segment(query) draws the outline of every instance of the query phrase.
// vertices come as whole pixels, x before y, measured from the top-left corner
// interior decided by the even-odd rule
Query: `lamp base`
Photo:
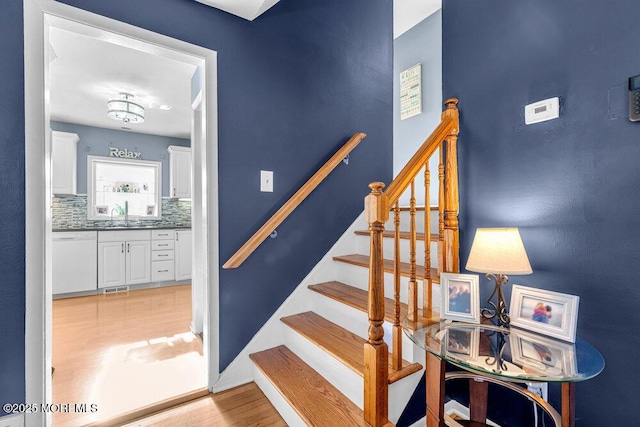
[[[495,283],[494,289],[487,302],[492,308],[481,308],[481,316],[486,319],[497,319],[499,326],[508,327],[510,323],[510,318],[506,307],[507,307],[502,288],[502,285],[507,283],[509,279],[505,274],[497,274],[487,273],[486,276],[487,280],[493,279]],[[496,295],[496,303],[493,302],[494,295]]]

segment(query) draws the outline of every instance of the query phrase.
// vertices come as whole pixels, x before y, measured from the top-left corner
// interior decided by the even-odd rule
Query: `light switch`
[[[260,173],[260,191],[263,192],[273,192],[273,171],[269,171],[261,170]]]

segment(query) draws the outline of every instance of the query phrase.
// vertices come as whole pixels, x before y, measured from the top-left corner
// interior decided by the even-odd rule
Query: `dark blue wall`
[[[50,128],[55,131],[75,133],[79,136],[77,159],[77,194],[87,194],[87,155],[109,157],[109,147],[115,147],[135,152],[142,152],[141,160],[157,161],[162,163],[162,197],[170,197],[169,184],[169,155],[167,148],[171,145],[190,147],[190,140],[163,136],[145,134],[114,129],[108,129],[62,122],[50,122]]]
[[[266,241],[240,269],[220,272],[220,346],[221,368],[225,368],[362,210],[368,183],[375,180],[391,181],[392,166],[392,1],[344,0],[283,0],[253,23],[189,0],[120,0],[104,1],[66,0],[68,4],[218,51],[220,260],[224,261],[355,132],[363,131],[369,135],[352,154],[349,166],[341,164],[317,191],[280,227],[278,239]],[[0,314],[3,345],[0,357],[0,402],[24,401],[24,203],[23,24],[21,0],[2,1],[0,54],[4,59],[0,64],[0,184],[3,196],[0,212],[2,235],[0,272],[3,280]],[[259,169],[275,170],[275,192],[259,193]]]
[[[464,266],[476,227],[519,226],[534,274],[510,278],[512,282],[581,296],[577,334],[603,352],[607,365],[601,376],[577,385],[577,424],[583,426],[636,425],[638,375],[633,354],[640,346],[639,282],[640,206],[640,139],[640,123],[631,123],[627,117],[626,78],[640,73],[640,9],[637,0],[518,0],[473,0],[461,1],[443,0],[443,65],[444,97],[460,97],[461,116],[459,155],[461,212],[461,261]],[[529,126],[524,126],[523,109],[526,104],[554,96],[561,97],[561,118]],[[559,403],[558,388],[552,388],[552,402]],[[482,286],[482,299],[487,299],[490,285]]]
[[[19,403],[24,401],[25,386],[24,380],[25,284],[25,200],[24,196],[25,182],[25,155],[24,106],[23,49],[22,0],[2,1],[0,16],[0,26],[2,33],[0,40],[0,53],[3,59],[0,63],[0,193],[3,199],[0,205],[0,274],[3,283],[0,298],[0,329],[1,333],[0,370],[0,403]]]

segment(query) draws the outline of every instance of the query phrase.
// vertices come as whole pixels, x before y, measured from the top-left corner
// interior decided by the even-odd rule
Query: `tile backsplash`
[[[54,196],[52,210],[52,229],[89,228],[105,226],[108,221],[100,220],[87,220],[87,195],[82,196]],[[133,219],[128,222],[133,226],[140,225],[149,225],[161,227],[182,226],[190,226],[191,220],[191,201],[168,199],[162,198],[162,220],[137,220]],[[113,220],[115,225],[124,225],[124,221]]]

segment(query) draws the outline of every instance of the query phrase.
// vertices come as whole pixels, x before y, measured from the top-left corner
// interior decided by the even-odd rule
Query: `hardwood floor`
[[[194,400],[162,412],[125,425],[125,427],[193,427],[204,426],[227,427],[247,427],[270,426],[283,427],[287,425],[254,382],[223,392]]]
[[[176,286],[132,291],[127,293],[60,299],[53,301],[53,403],[62,403],[96,405],[97,411],[92,413],[58,412],[53,414],[53,426],[79,426],[104,420],[151,404],[206,387],[205,364],[200,340],[190,332],[191,310],[191,285]]]

